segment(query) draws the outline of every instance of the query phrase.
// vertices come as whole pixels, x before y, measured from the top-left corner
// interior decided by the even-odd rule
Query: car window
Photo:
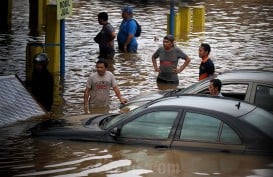
[[[223,124],[223,126],[220,138],[220,142],[224,144],[241,144],[241,142],[240,138],[233,129],[230,128],[227,124]]]
[[[180,135],[180,139],[194,141],[216,142],[220,142],[224,144],[241,144],[240,138],[239,137],[236,132],[227,125],[225,124],[220,120],[214,117],[202,114],[196,113],[187,112],[185,116],[184,122],[182,128],[182,130]]]
[[[185,139],[211,141],[217,141],[221,121],[220,121],[217,119],[205,115],[193,113],[186,113],[180,137],[181,139]]]
[[[227,84],[223,84],[221,90],[222,95],[226,97],[236,98],[237,99],[244,100],[247,93],[248,88],[248,84],[238,84],[231,83]]]
[[[273,112],[273,88],[271,87],[258,85],[256,89],[255,99],[254,104],[260,107],[270,111]]]
[[[163,138],[167,139],[171,130],[175,120],[178,114],[178,112],[174,111],[159,111],[157,112],[151,112],[143,115],[137,118],[123,126],[121,130],[121,137],[128,137],[149,138],[159,138],[159,139]]]
[[[222,85],[221,92],[223,96],[228,97],[244,100],[247,93],[248,87],[250,85],[239,83],[241,84],[235,83],[223,83]],[[209,89],[208,91],[209,84],[209,80],[204,80],[206,81],[196,83],[189,87],[185,89],[180,91],[181,95],[183,93],[194,93],[205,94],[209,94]]]

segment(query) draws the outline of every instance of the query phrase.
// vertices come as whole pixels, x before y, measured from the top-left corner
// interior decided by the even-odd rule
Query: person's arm
[[[89,100],[90,92],[90,88],[86,87],[84,94],[84,109],[85,113],[89,113]]]
[[[122,104],[126,104],[128,101],[128,100],[122,97],[119,89],[118,86],[114,86],[113,89],[116,95]]]
[[[208,77],[214,75],[215,71],[215,67],[213,61],[212,60],[210,60],[206,62],[210,62],[207,64],[207,73]]]
[[[128,45],[134,37],[134,34],[128,34],[128,35],[123,47],[124,51],[127,52],[127,47]]]
[[[184,64],[183,62],[183,66],[182,64],[178,70],[177,68],[177,73],[179,73],[183,71],[189,64],[191,60],[188,56],[185,58]]]
[[[116,35],[115,31],[114,31],[110,33],[109,37],[108,46],[113,47],[112,45],[114,44],[112,43],[116,36]]]
[[[157,64],[156,58],[154,53],[152,56],[152,61],[154,69],[156,72],[160,72],[160,70]]]

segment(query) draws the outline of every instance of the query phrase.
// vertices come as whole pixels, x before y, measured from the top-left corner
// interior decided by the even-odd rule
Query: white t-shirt
[[[117,84],[116,80],[114,76],[110,71],[106,71],[105,75],[103,76],[98,75],[98,73],[97,72],[90,75],[87,81],[87,82],[86,86],[91,89],[90,94],[90,100],[92,105],[102,107],[107,106],[109,105],[110,93],[110,89],[116,86]]]

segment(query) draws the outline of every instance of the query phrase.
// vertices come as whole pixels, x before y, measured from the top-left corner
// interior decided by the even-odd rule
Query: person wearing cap
[[[124,52],[136,53],[138,48],[138,44],[135,35],[137,29],[137,25],[135,21],[134,19],[133,21],[133,8],[129,6],[127,6],[122,9],[122,17],[123,19],[120,25],[119,30],[117,37],[118,44],[119,50],[123,51]]]
[[[202,80],[213,75],[214,75],[215,71],[215,67],[213,62],[209,57],[209,56],[211,49],[210,45],[206,43],[202,43],[199,48],[199,57],[201,58],[201,62],[199,68],[199,80]]]
[[[168,35],[163,38],[163,46],[158,48],[152,56],[152,60],[154,69],[158,74],[157,78],[157,82],[164,83],[177,84],[179,83],[178,74],[179,73],[183,71],[189,64],[191,60],[188,55],[187,55],[180,49],[174,45],[174,38],[172,35]],[[179,58],[183,59],[185,60],[183,64],[179,68],[178,66],[178,62]],[[159,68],[158,65],[157,60],[155,59],[159,58]]]
[[[114,40],[116,36],[115,30],[113,26],[108,22],[108,14],[105,12],[100,12],[98,15],[98,20],[99,24],[103,26],[101,30],[96,36],[95,39],[94,37],[95,42],[99,44],[99,54],[98,58],[105,59],[113,59],[115,54],[114,44]]]
[[[52,107],[53,101],[53,91],[54,81],[52,76],[49,72],[47,68],[48,62],[49,61],[48,57],[46,53],[39,53],[34,57],[33,61],[34,65],[31,82],[31,92],[39,104],[41,104],[47,112],[50,112]]]
[[[91,102],[92,110],[93,108],[92,113],[96,113],[94,112],[100,113],[97,111],[102,109],[100,108],[104,108],[108,109],[109,107],[110,95],[110,90],[112,87],[121,104],[125,104],[128,100],[122,97],[115,78],[113,74],[109,71],[107,71],[107,67],[108,65],[107,61],[103,60],[104,59],[99,59],[96,63],[96,68],[97,72],[96,73],[92,73],[89,77],[86,84],[86,88],[84,94],[84,111],[86,114],[89,113],[89,105]]]

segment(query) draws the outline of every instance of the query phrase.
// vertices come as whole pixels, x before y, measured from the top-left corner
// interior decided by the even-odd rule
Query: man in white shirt
[[[120,102],[123,104],[127,103],[127,99],[126,99],[122,97],[115,78],[113,74],[109,71],[107,71],[107,67],[108,63],[104,60],[98,60],[96,64],[96,66],[97,72],[90,75],[87,81],[86,88],[84,94],[84,109],[85,113],[89,113],[89,104],[90,102],[92,106],[99,107],[105,107],[109,106],[110,93],[110,89],[113,88],[114,91]]]

